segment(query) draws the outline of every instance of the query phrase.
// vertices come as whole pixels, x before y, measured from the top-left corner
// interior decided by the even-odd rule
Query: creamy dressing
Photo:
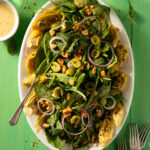
[[[1,37],[5,36],[11,32],[14,27],[15,23],[15,17],[14,13],[10,7],[8,6],[9,5],[3,2],[0,2],[0,37]]]

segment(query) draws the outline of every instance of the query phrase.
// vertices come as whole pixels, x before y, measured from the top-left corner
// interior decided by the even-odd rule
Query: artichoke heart
[[[35,78],[35,74],[32,74],[24,78],[24,81],[23,79],[22,84],[28,87],[31,86],[31,85],[33,82]]]
[[[113,111],[112,116],[114,121],[114,125],[115,123],[116,127],[120,127],[121,124],[123,120],[124,116],[124,110],[121,104],[119,103],[118,103]]]
[[[25,110],[26,116],[27,114],[30,118],[34,113],[35,115],[38,111],[36,104],[36,102],[37,98],[34,90],[33,89],[29,97],[28,98],[26,103],[25,104]]]
[[[35,132],[38,133],[42,127],[42,125],[45,121],[47,117],[46,115],[42,115],[38,117],[35,122],[35,128],[36,128]]]
[[[115,25],[109,25],[108,30],[109,28],[110,34],[110,42],[112,45],[114,49],[117,45],[119,41],[119,34],[117,30],[114,26]]]
[[[120,71],[118,71],[116,70],[112,75],[111,79],[112,77],[111,91],[109,92],[113,95],[119,94],[124,88],[126,84],[127,80],[127,75],[124,73]]]
[[[50,25],[56,22],[61,20],[61,15],[57,12],[53,12],[51,13],[42,15],[44,14],[42,14],[37,18],[39,19],[36,19],[32,26],[32,30],[35,30],[44,31],[50,28],[52,26]]]
[[[33,63],[34,65],[34,59],[36,55],[37,51],[32,52],[29,56],[28,56],[26,64],[26,68],[28,73],[31,74],[35,73],[35,69]]]
[[[27,47],[30,48],[37,48],[39,45],[42,39],[43,35],[43,33],[41,31],[37,30],[33,30],[31,34],[28,39],[27,43]]]
[[[111,140],[113,136],[114,132],[114,126],[113,122],[111,118],[105,118],[100,127],[99,132],[99,136],[98,134],[99,139],[99,143],[100,142],[102,147],[106,147],[107,145]]]
[[[118,60],[117,65],[116,63],[113,67],[113,69],[119,69],[124,63],[127,58],[128,54],[128,50],[124,45],[118,44],[115,50],[115,54],[116,54]]]

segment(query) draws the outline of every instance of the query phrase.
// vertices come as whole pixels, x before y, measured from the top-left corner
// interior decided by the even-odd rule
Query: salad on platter
[[[63,148],[66,143],[70,143],[74,150],[83,149],[92,143],[100,143],[102,147],[106,147],[114,136],[115,128],[120,127],[124,117],[124,104],[122,92],[127,82],[127,75],[120,69],[124,64],[128,55],[128,49],[120,42],[119,31],[111,22],[110,15],[110,7],[102,5],[96,0],[51,0],[54,6],[47,9],[43,9],[42,13],[36,18],[32,25],[31,29],[32,31],[28,39],[27,44],[29,55],[27,55],[27,49],[25,48],[24,53],[26,60],[26,70],[28,74],[21,83],[25,86],[29,88],[34,81],[34,87],[25,105],[25,111],[28,116],[35,114],[38,116],[35,122],[35,126],[37,134],[42,129],[44,129],[48,142],[55,147],[59,149]]]

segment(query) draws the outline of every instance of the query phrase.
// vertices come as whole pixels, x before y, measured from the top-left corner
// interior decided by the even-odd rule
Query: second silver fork
[[[141,150],[140,145],[139,136],[138,127],[136,123],[133,123],[129,125],[129,138],[130,150]]]
[[[144,148],[148,138],[150,131],[150,123],[144,123],[139,133],[139,136],[141,149]]]
[[[118,150],[127,150],[126,140],[121,140],[123,141],[119,141],[118,144]]]

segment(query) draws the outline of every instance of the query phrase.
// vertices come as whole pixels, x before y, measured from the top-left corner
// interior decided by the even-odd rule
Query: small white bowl
[[[13,12],[15,16],[15,24],[11,32],[6,35],[7,36],[0,37],[0,42],[3,41],[10,39],[16,32],[18,28],[19,24],[19,17],[18,13],[16,9],[13,5],[13,3],[12,5],[9,1],[5,0],[0,0],[0,4],[1,2],[4,3],[5,3],[10,7]]]

